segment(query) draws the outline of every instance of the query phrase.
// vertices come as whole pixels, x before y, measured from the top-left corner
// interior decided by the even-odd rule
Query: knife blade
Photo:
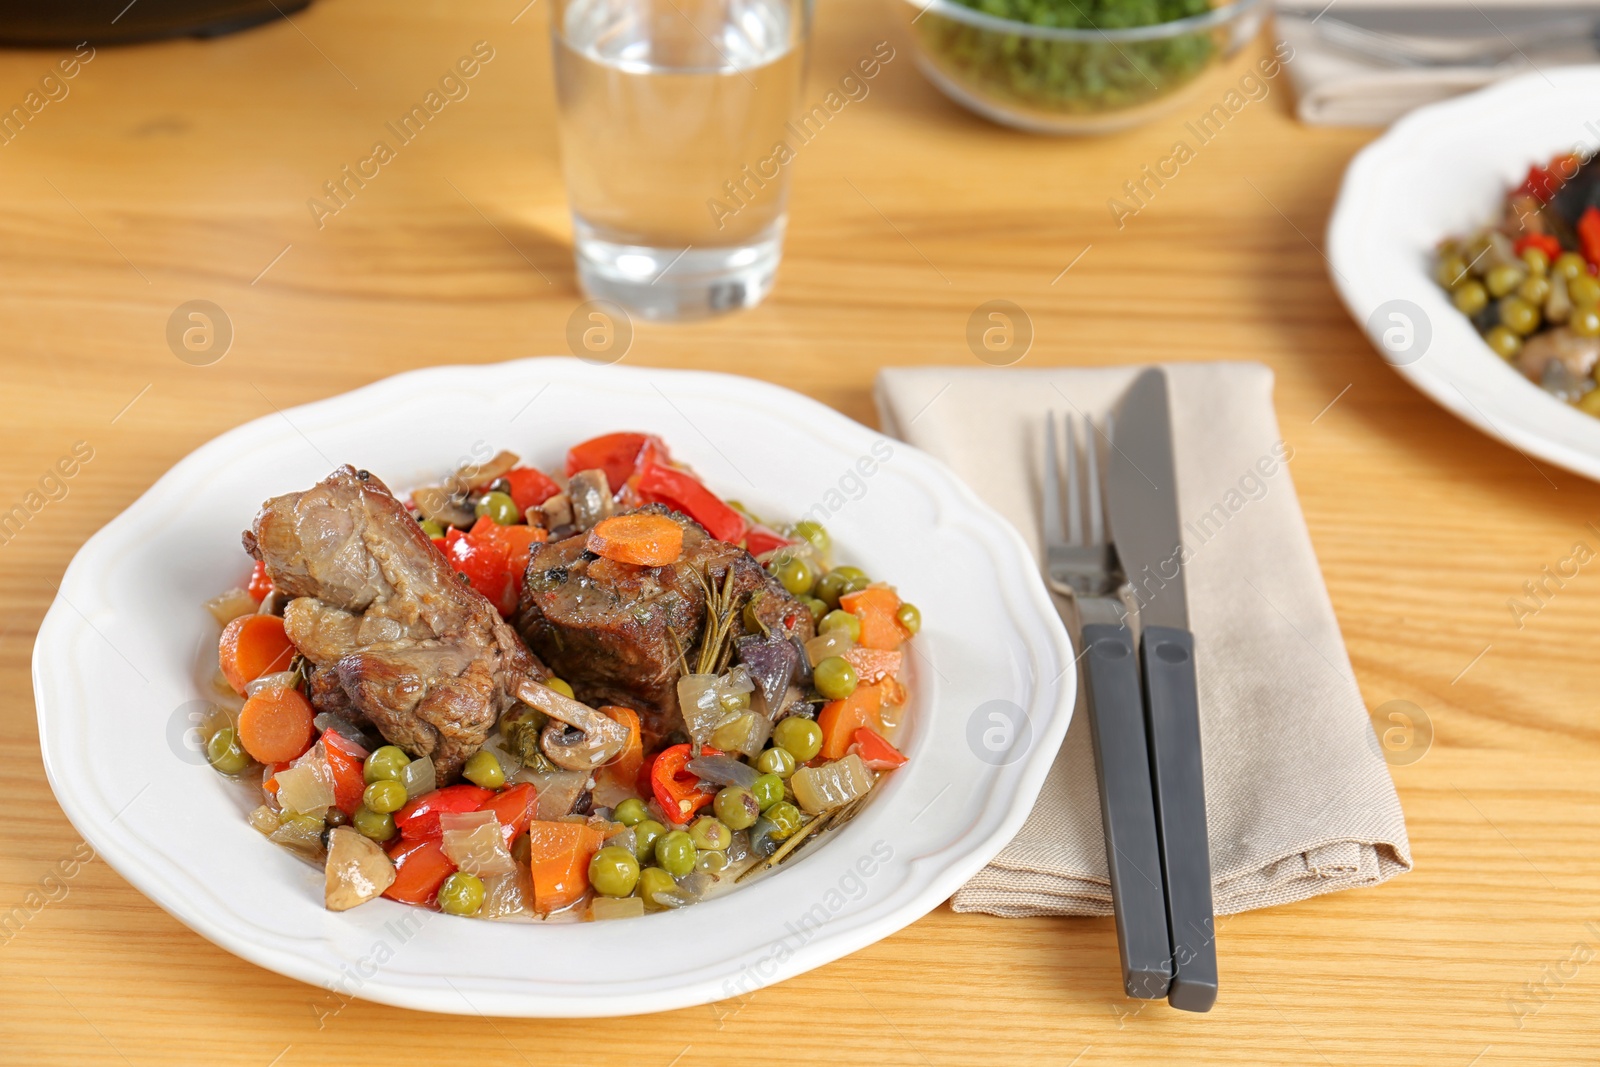
[[[1175,1008],[1203,1013],[1214,1005],[1218,988],[1210,862],[1192,633],[1188,630],[1188,607],[1167,379],[1161,369],[1150,369],[1137,376],[1118,409],[1107,483],[1107,502],[1112,531],[1141,618],[1140,658],[1145,686],[1145,712],[1173,965],[1168,1001]]]

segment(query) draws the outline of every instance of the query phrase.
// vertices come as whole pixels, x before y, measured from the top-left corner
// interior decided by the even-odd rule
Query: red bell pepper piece
[[[1534,197],[1542,204],[1547,204],[1564,184],[1577,174],[1580,164],[1578,157],[1569,154],[1553,157],[1546,166],[1531,165],[1524,181],[1515,191],[1515,195],[1526,195]]]
[[[1562,249],[1558,238],[1550,234],[1526,234],[1513,243],[1515,253],[1519,258],[1530,248],[1539,248],[1552,263],[1561,253]]]
[[[441,837],[439,816],[444,813],[475,812],[491,795],[491,791],[474,785],[462,783],[432,791],[410,801],[394,815],[395,821],[403,838],[409,841]]]
[[[746,536],[746,549],[751,555],[759,556],[767,552],[793,545],[795,542],[762,525],[751,525]]]
[[[266,571],[266,563],[259,559],[255,564],[246,588],[250,596],[259,604],[272,591],[273,587]]]
[[[736,544],[744,538],[749,528],[748,520],[712,493],[697,479],[687,472],[651,463],[642,469],[637,484],[637,490],[641,498],[648,502],[660,503],[689,517],[701,525],[716,539]]]
[[[605,471],[613,494],[619,492],[634,473],[648,462],[665,461],[667,456],[666,446],[658,436],[634,432],[616,432],[593,438],[572,447],[568,452],[565,463],[565,473],[569,478],[581,470],[598,469]]]
[[[1581,215],[1575,228],[1580,242],[1580,250],[1592,268],[1600,263],[1600,209],[1590,205]]]
[[[526,830],[533,816],[536,802],[536,791],[531,783],[519,783],[496,793],[481,805],[478,810],[492,811],[500,823],[505,835],[505,843],[508,850],[516,838]]]
[[[331,729],[323,731],[321,736],[327,761],[333,778],[336,806],[348,815],[352,815],[361,804],[366,784],[364,778],[364,763],[367,753],[363,747]]]
[[[534,468],[518,467],[508,471],[503,476],[509,484],[510,495],[520,511],[525,512],[530,508],[535,507],[561,491],[559,485],[542,472]]]
[[[693,758],[690,745],[686,743],[668,747],[660,752],[651,766],[651,783],[654,796],[665,814],[678,825],[686,825],[694,814],[713,801],[715,795],[699,790],[699,777],[686,770],[686,764]],[[715,749],[704,747],[702,754],[719,754]]]
[[[441,839],[436,837],[425,840],[403,841],[388,854],[396,867],[396,880],[382,893],[384,897],[405,903],[420,905],[434,905],[440,888],[446,879],[456,871],[456,866],[444,853]]]
[[[893,770],[908,763],[908,758],[901,753],[889,742],[870,727],[860,727],[853,734],[853,748],[868,768],[875,770]]]

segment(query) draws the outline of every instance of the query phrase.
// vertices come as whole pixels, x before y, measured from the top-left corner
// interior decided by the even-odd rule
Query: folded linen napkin
[[[1590,15],[1600,24],[1600,6],[1593,0],[1539,0],[1535,3],[1455,0],[1280,0],[1275,18],[1278,39],[1294,51],[1286,65],[1297,93],[1299,118],[1310,124],[1383,127],[1414,108],[1468,92],[1528,70],[1595,61],[1598,55],[1592,33],[1558,32],[1553,36],[1538,31],[1541,26],[1568,27]],[[1337,22],[1402,34],[1441,59],[1468,37],[1487,41],[1489,62],[1415,65],[1339,42]]]
[[[1402,810],[1357,687],[1289,475],[1292,448],[1280,436],[1272,405],[1272,372],[1258,363],[1193,363],[1168,366],[1184,545],[1193,553],[1186,570],[1197,668],[1215,911],[1224,915],[1384,881],[1412,866]],[[1046,413],[1075,411],[1098,419],[1111,409],[1141,367],[1023,370],[928,368],[882,370],[875,389],[883,429],[944,460],[1038,549],[1043,427]],[[954,909],[1003,915],[1111,914],[1111,898],[1089,726],[1081,700],[1062,748],[1021,834],[953,898]]]

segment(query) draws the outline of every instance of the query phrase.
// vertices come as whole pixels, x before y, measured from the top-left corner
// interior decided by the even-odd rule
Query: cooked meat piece
[[[681,673],[680,652],[693,664],[707,616],[705,582],[720,590],[730,567],[734,574],[733,592],[740,603],[755,593],[755,613],[773,634],[803,641],[812,637],[811,615],[743,548],[712,538],[699,524],[660,505],[638,509],[670,516],[684,528],[684,552],[678,562],[662,567],[636,567],[599,558],[585,550],[585,537],[574,537],[536,547],[524,579],[517,628],[529,645],[588,705],[623,704],[644,712],[647,741],[658,739],[682,725],[675,687]],[[745,633],[742,616],[734,627],[734,639]]]
[[[319,708],[361,715],[392,743],[414,756],[431,756],[441,782],[450,780],[484,741],[500,715],[515,701],[512,692],[525,677],[543,681],[549,674],[487,600],[464,582],[383,483],[370,474],[345,465],[311,489],[268,500],[243,538],[247,552],[263,561],[276,589],[292,598],[283,615],[288,636],[316,668],[311,679],[312,699]]]

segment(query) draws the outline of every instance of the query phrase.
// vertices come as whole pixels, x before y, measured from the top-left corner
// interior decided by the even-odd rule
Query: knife
[[[1140,657],[1145,689],[1145,713],[1173,966],[1167,1002],[1175,1008],[1204,1013],[1214,1005],[1218,988],[1210,862],[1192,632],[1189,627],[1167,378],[1159,368],[1140,373],[1120,404],[1108,474],[1107,497],[1112,532],[1141,618]]]

